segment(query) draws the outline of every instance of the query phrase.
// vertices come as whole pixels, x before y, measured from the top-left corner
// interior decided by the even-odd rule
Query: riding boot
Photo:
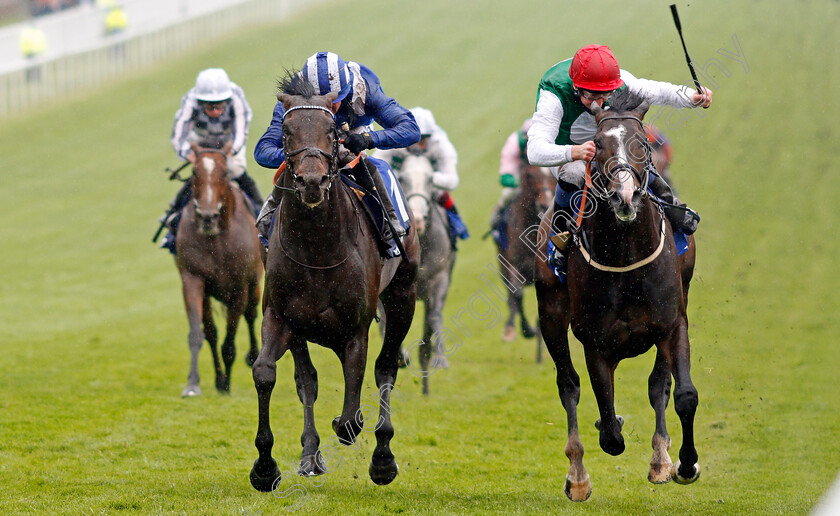
[[[652,179],[649,186],[652,192],[659,198],[667,204],[663,206],[664,212],[671,224],[673,230],[681,229],[687,235],[691,235],[696,231],[700,218],[698,214],[692,210],[688,208],[686,204],[680,202],[667,182],[659,175],[651,171],[650,175]]]
[[[266,248],[268,247],[268,238],[270,235],[271,223],[273,219],[273,215],[278,207],[283,191],[275,187],[274,187],[271,193],[266,199],[261,209],[256,221],[256,226],[258,230],[260,238]]]
[[[554,209],[552,219],[552,231],[554,235],[550,237],[553,250],[549,258],[553,265],[564,274],[566,273],[567,259],[567,253],[568,245],[571,239],[571,232],[578,230],[571,204],[572,197],[576,190],[575,186],[567,183],[561,182],[556,189],[554,203]]]
[[[447,213],[447,217],[450,228],[450,235],[454,249],[456,239],[459,238],[463,240],[469,238],[469,232],[458,211],[451,194],[447,191],[442,191],[437,194],[436,199],[439,205],[445,209]]]
[[[235,180],[242,190],[244,192],[258,205],[262,205],[264,202],[258,187],[254,180],[248,174],[246,170],[241,175],[233,179]]]
[[[401,222],[397,216],[389,195],[384,185],[381,175],[375,165],[366,159],[363,158],[353,170],[353,175],[362,187],[371,191],[376,191],[391,224],[399,237],[404,236],[406,231]],[[386,224],[382,236],[387,241],[394,238]]]

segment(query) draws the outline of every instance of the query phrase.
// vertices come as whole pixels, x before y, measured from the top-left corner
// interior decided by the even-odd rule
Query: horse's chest
[[[352,276],[342,279],[343,287],[339,289],[331,288],[335,281],[327,278],[318,279],[304,276],[281,282],[273,292],[282,294],[275,297],[275,304],[283,316],[298,333],[314,336],[318,335],[326,328],[355,328],[362,320],[370,303],[366,295],[367,290],[361,281],[354,280]]]
[[[678,290],[669,285],[649,280],[643,277],[635,281],[617,282],[605,288],[589,288],[581,292],[572,302],[572,329],[578,338],[593,345],[611,347],[620,346],[630,355],[643,353],[653,345],[665,338],[673,329],[678,322],[681,304]]]

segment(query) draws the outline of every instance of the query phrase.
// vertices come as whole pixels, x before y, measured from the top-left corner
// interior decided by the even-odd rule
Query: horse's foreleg
[[[239,322],[242,312],[242,308],[245,304],[245,299],[240,300],[237,295],[228,306],[226,332],[225,339],[221,349],[224,366],[224,373],[216,376],[216,386],[219,391],[223,393],[230,393],[230,387],[232,367],[235,357],[236,352],[235,345],[235,339]]]
[[[682,484],[687,484],[696,481],[700,474],[697,453],[694,440],[694,419],[699,400],[697,391],[690,378],[690,349],[687,331],[687,323],[683,320],[673,335],[670,352],[666,354],[675,382],[674,395],[675,409],[682,425],[683,440],[679,454],[679,460],[674,466],[672,474],[675,482]]]
[[[555,364],[557,372],[556,380],[560,398],[567,415],[567,440],[565,452],[570,462],[570,468],[567,474],[564,489],[567,496],[574,501],[585,501],[591,495],[591,485],[589,476],[583,464],[584,448],[580,439],[577,416],[577,407],[580,396],[580,380],[571,360],[568,339],[568,330],[569,320],[568,309],[569,303],[567,290],[558,284],[553,287],[537,284],[537,289],[539,304],[539,319],[540,329],[547,349]]]
[[[336,350],[342,365],[345,381],[345,393],[342,411],[341,415],[333,420],[332,426],[341,444],[349,446],[355,443],[356,437],[363,427],[364,422],[359,412],[361,391],[366,364],[368,338],[367,333],[368,325],[362,325],[342,350]]]
[[[304,426],[301,438],[302,452],[299,473],[305,476],[321,475],[328,471],[319,452],[320,438],[315,426],[314,415],[314,404],[317,398],[318,390],[318,383],[317,372],[311,360],[306,342],[302,339],[294,338],[291,347],[295,365],[295,381],[298,395],[304,409]]]
[[[205,294],[202,305],[203,309],[203,324],[205,340],[208,342],[213,360],[217,387],[218,389],[218,381],[223,372],[218,350],[218,335],[217,328],[214,321],[210,297]]]
[[[666,358],[658,348],[653,370],[649,378],[649,397],[650,403],[655,412],[655,432],[652,439],[653,456],[651,460],[648,481],[658,484],[670,482],[671,476],[672,462],[668,453],[671,443],[666,424],[666,410],[670,394],[671,381],[670,370]]]
[[[205,334],[202,328],[203,313],[204,283],[200,278],[186,271],[181,271],[182,289],[189,325],[188,343],[191,355],[187,385],[182,392],[182,397],[189,397],[203,394],[199,385],[198,360],[199,352],[205,338]]]
[[[246,364],[250,367],[252,367],[258,355],[258,348],[255,328],[255,324],[257,316],[257,311],[260,301],[260,290],[259,281],[255,281],[249,288],[249,296],[248,303],[245,310],[244,315],[248,327],[250,347],[248,352],[245,357]]]
[[[441,332],[443,328],[443,317],[442,313],[450,283],[450,272],[448,269],[439,273],[428,289],[429,293],[429,301],[426,306],[426,324],[428,335],[424,336],[424,340],[432,345],[434,349],[434,358],[431,365],[431,369],[448,369],[449,365],[443,341],[441,337]]]
[[[280,471],[271,455],[274,439],[271,431],[269,414],[271,394],[276,380],[276,362],[288,349],[291,336],[286,326],[282,324],[271,307],[267,307],[264,313],[262,328],[262,347],[253,367],[253,377],[258,396],[259,416],[255,445],[259,453],[259,457],[255,462],[250,473],[250,480],[253,487],[259,491],[268,492],[273,490],[281,477]]]
[[[516,294],[517,312],[520,318],[520,329],[522,337],[529,339],[536,336],[536,330],[530,323],[528,320],[524,310],[523,295],[522,291],[523,285],[517,289]]]
[[[606,453],[616,456],[622,454],[625,448],[624,438],[621,434],[623,419],[616,416],[614,406],[614,376],[615,364],[611,364],[596,352],[589,353],[585,344],[584,345],[586,360],[592,386],[599,407],[600,419],[595,423],[600,432],[599,444]]]

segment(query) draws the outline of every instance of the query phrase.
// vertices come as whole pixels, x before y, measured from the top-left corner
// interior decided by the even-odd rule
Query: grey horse
[[[428,378],[436,369],[445,369],[449,367],[444,344],[441,338],[441,331],[443,327],[443,310],[457,253],[452,247],[449,236],[449,223],[445,209],[434,200],[434,187],[432,182],[433,168],[429,160],[423,156],[411,154],[404,159],[397,176],[403,188],[409,207],[413,213],[415,228],[420,240],[421,250],[421,261],[418,276],[418,299],[423,301],[425,308],[423,339],[409,346],[404,352],[404,359],[413,373],[421,376],[423,380],[423,395],[429,395]],[[410,355],[415,347],[419,348],[419,368],[411,364]]]

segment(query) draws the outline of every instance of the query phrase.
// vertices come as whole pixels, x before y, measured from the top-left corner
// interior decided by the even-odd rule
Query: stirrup
[[[550,239],[556,249],[560,251],[564,251],[566,250],[571,239],[571,232],[567,231],[558,233],[551,236]]]

